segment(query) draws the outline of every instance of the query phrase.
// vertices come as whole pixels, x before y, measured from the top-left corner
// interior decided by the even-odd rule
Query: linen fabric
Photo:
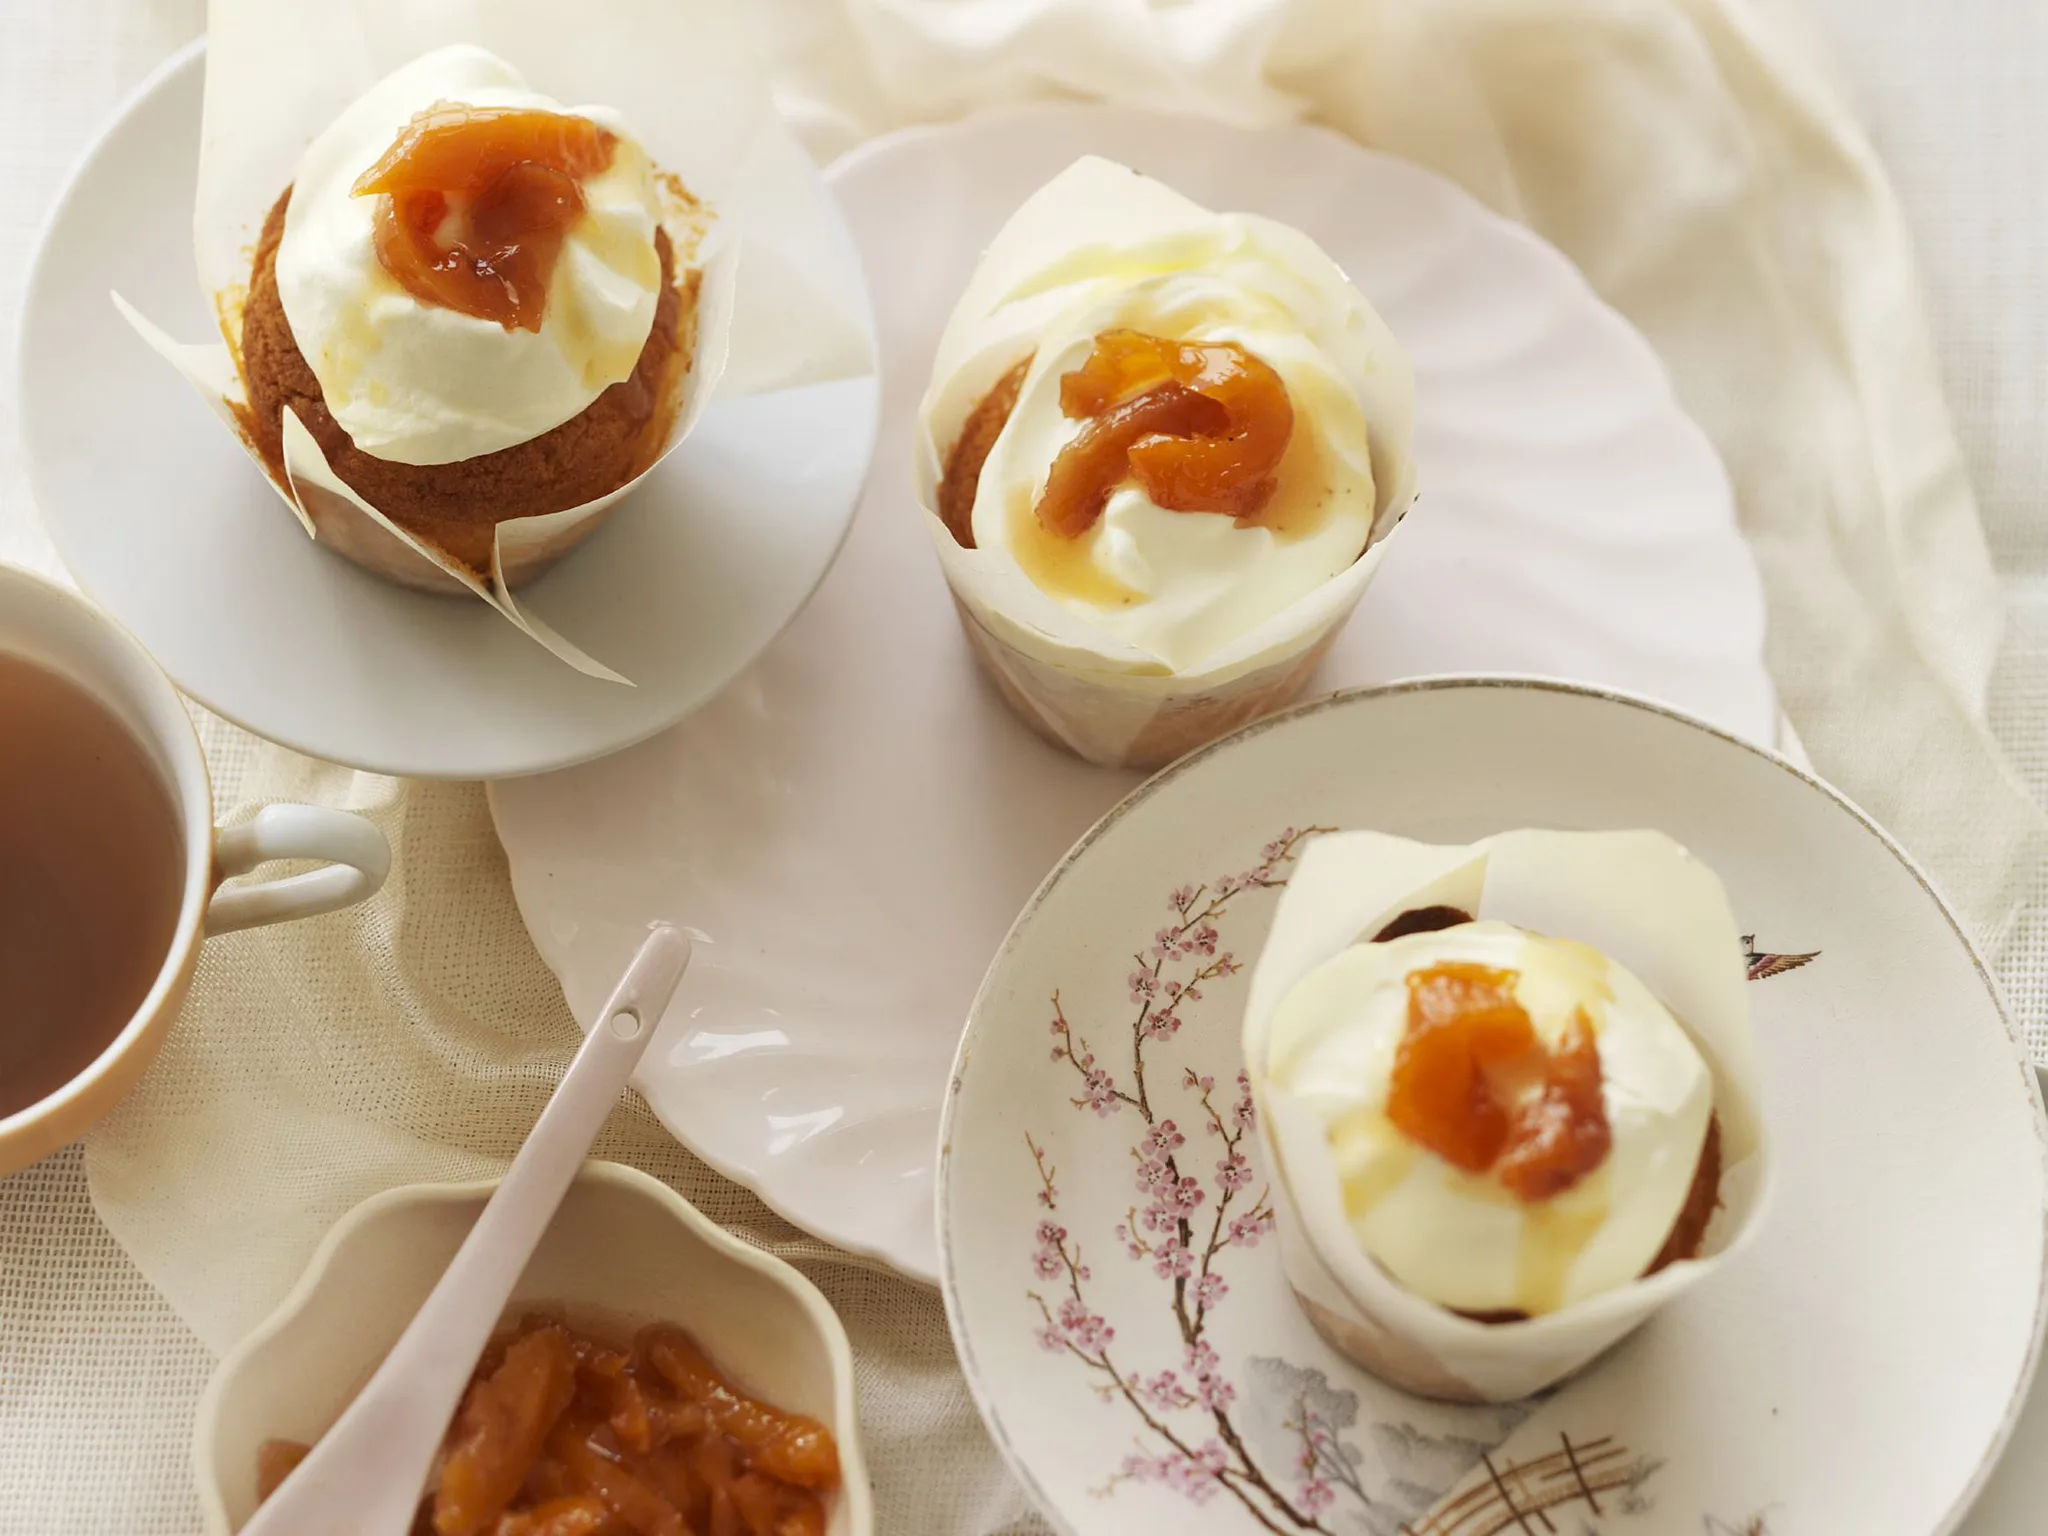
[[[1939,8],[1826,0],[1853,79],[1880,86],[1868,102],[1919,222],[1947,353],[1937,360],[1899,202],[1803,18],[1782,0],[951,0],[754,0],[782,103],[822,159],[886,129],[1044,97],[1098,98],[1267,123],[1305,114],[1444,173],[1561,246],[1655,344],[1727,462],[1770,603],[1769,664],[1815,765],[1894,831],[1948,894],[1996,961],[2037,1057],[2048,1057],[2048,890],[2039,871],[2040,814],[1986,726],[1988,714],[2037,791],[2048,784],[2048,458],[2037,425],[2048,418],[2048,142],[2034,106],[2048,80],[2048,18],[1989,0]],[[479,788],[395,782],[314,763],[202,720],[227,820],[283,798],[358,808],[384,827],[396,857],[388,888],[362,909],[209,943],[188,1009],[157,1068],[89,1143],[0,1183],[0,1529],[184,1533],[197,1526],[183,1444],[210,1360],[269,1312],[334,1217],[377,1188],[497,1171],[532,1121],[577,1041],[565,1005],[521,928]],[[878,1510],[885,1536],[1038,1530],[975,1418],[934,1293],[807,1239],[679,1149],[632,1097],[615,1113],[597,1152],[645,1166],[746,1238],[793,1258],[826,1290],[853,1334]],[[16,286],[57,173],[128,85],[203,20],[199,0],[0,0],[0,273]],[[0,557],[55,567],[31,528],[12,431],[0,432]],[[2033,1530],[2015,1492],[2025,1468],[2001,1476],[1972,1532]],[[1981,525],[1941,387],[1945,366],[1988,517]],[[2015,620],[1999,666],[2001,571]]]

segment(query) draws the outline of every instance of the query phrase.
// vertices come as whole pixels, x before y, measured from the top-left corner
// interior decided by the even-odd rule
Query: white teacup
[[[381,833],[363,817],[331,809],[301,805],[269,806],[244,825],[216,830],[208,768],[186,709],[166,675],[138,641],[82,598],[22,571],[0,565],[0,652],[30,661],[76,684],[114,714],[144,750],[167,788],[179,823],[184,861],[178,917],[168,952],[140,1006],[92,1061],[52,1093],[0,1119],[0,1175],[26,1166],[80,1136],[114,1107],[154,1059],[187,992],[205,936],[329,912],[365,899],[380,887],[389,867],[389,849]],[[323,861],[328,867],[245,888],[219,890],[223,880],[279,859]]]

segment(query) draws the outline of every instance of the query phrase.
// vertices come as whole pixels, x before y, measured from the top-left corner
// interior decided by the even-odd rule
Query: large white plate
[[[1069,844],[1137,781],[1069,759],[1020,727],[973,669],[909,488],[910,422],[940,329],[983,244],[1025,195],[1087,150],[1139,166],[1214,207],[1258,210],[1293,222],[1321,240],[1380,308],[1417,369],[1420,497],[1316,687],[1482,668],[1586,678],[1670,699],[1755,740],[1770,740],[1775,708],[1763,667],[1760,589],[1716,457],[1676,404],[1654,355],[1556,252],[1433,176],[1314,129],[1254,132],[1153,114],[1072,107],[1008,115],[882,140],[829,172],[871,280],[883,368],[883,421],[875,468],[840,563],[788,635],[723,696],[676,731],[603,763],[492,790],[519,904],[537,943],[587,1024],[648,917],[663,913],[700,934],[691,982],[637,1078],[659,1115],[680,1138],[812,1232],[923,1277],[936,1275],[931,1210],[935,1129],[953,1046],[977,981],[1016,909]]]
[[[1655,706],[1553,686],[1453,680],[1346,695],[1265,723],[1170,768],[1095,829],[1024,909],[974,1003],[945,1120],[940,1196],[948,1308],[969,1381],[1002,1449],[1063,1533],[1324,1531],[1336,1536],[1482,1536],[1492,1532],[1926,1535],[1953,1529],[2011,1430],[2032,1373],[2042,1324],[2048,1121],[1987,974],[1949,913],[1905,854],[1843,798],[1778,758]],[[1755,950],[1819,954],[1750,988],[1776,1170],[1774,1202],[1752,1247],[1554,1397],[1506,1409],[1431,1405],[1378,1383],[1324,1345],[1293,1302],[1259,1211],[1268,1173],[1238,1114],[1239,1028],[1248,972],[1306,828],[1361,826],[1446,843],[1522,826],[1663,829],[1718,871]],[[1162,1138],[1199,1192],[1192,1255],[1222,1288],[1203,1311],[1118,1234],[1149,1198],[1136,1160]],[[1135,1067],[1132,970],[1152,967],[1156,930],[1187,928],[1168,894],[1192,886],[1215,952],[1172,950],[1158,983],[1214,972]],[[1091,1109],[1075,1054],[1138,1100]],[[1217,1180],[1228,1137],[1253,1165],[1242,1188]],[[1224,876],[1259,874],[1232,895]]]
[[[709,699],[776,637],[812,592],[841,543],[871,451],[880,388],[873,376],[719,403],[587,546],[521,595],[543,619],[639,685],[631,689],[581,676],[475,600],[427,596],[386,584],[313,543],[190,388],[127,327],[108,299],[115,288],[176,335],[206,337],[214,325],[195,276],[190,235],[204,58],[195,44],[146,81],[81,163],[46,229],[27,287],[18,358],[24,447],[31,489],[57,552],[82,587],[140,637],[185,692],[249,729],[316,756],[397,775],[478,778],[557,768],[643,740]],[[843,236],[826,255],[835,282],[860,291],[857,257]]]

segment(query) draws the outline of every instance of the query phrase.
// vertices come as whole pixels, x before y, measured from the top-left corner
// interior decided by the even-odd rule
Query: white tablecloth
[[[1813,0],[1900,193],[1918,239],[1949,395],[2010,611],[1991,707],[1994,728],[2037,795],[2048,796],[2048,445],[2048,111],[2048,8],[2020,0],[1955,0],[1942,7],[1897,0]],[[106,1235],[90,1208],[75,1150],[0,1183],[0,1532],[171,1529],[194,1523],[184,1453],[192,1409],[212,1361]],[[128,88],[202,26],[204,0],[0,0],[0,352],[10,354],[27,255],[64,171]],[[1968,1528],[1973,1536],[2018,1536],[2048,1527],[2048,1393]],[[0,384],[0,560],[55,572],[22,484],[10,374]],[[2048,1038],[2048,881],[2009,945],[2002,976],[2017,1019],[2037,1038]],[[66,1382],[126,1367],[134,1394],[81,1399]],[[226,761],[222,794],[232,799],[235,763]]]

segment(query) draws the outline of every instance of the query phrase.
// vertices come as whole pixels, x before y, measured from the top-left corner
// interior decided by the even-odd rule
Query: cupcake
[[[310,536],[382,577],[409,586],[472,594],[580,672],[627,681],[522,608],[514,590],[574,548],[690,431],[710,400],[866,374],[874,364],[864,297],[841,278],[836,215],[760,75],[743,10],[721,0],[586,0],[579,8],[379,6],[365,0],[212,0],[193,227],[198,284],[219,320],[220,344],[180,344],[115,295],[119,311],[229,425]]]
[[[693,355],[698,274],[679,261],[655,167],[619,115],[602,107],[569,108],[533,92],[512,66],[476,47],[434,50],[386,77],[350,105],[309,147],[268,213],[256,245],[240,333],[245,429],[273,478],[288,485],[283,419],[294,413],[333,474],[389,521],[486,580],[492,573],[499,523],[568,511],[604,499],[648,469],[666,446]],[[318,538],[384,577],[410,585],[449,589],[451,578],[336,496],[306,498]],[[498,572],[509,587],[535,576],[602,522],[593,515],[505,561]],[[669,199],[683,215],[688,199],[677,189]]]
[[[1724,1260],[1754,1228],[1763,1203],[1765,1162],[1739,937],[1717,878],[1675,844],[1654,833],[1508,833],[1459,849],[1358,832],[1330,835],[1311,845],[1287,890],[1252,981],[1244,1045],[1274,1172],[1284,1265],[1297,1300],[1332,1344],[1387,1381],[1428,1396],[1504,1402],[1544,1389],[1579,1369]]]
[[[1353,608],[1413,495],[1413,378],[1385,325],[1330,258],[1298,230],[1249,214],[1215,214],[1136,172],[1090,156],[1027,199],[987,250],[945,328],[918,417],[917,484],[931,534],[971,647],[1017,714],[1051,740],[1094,762],[1148,770],[1293,699]]]

